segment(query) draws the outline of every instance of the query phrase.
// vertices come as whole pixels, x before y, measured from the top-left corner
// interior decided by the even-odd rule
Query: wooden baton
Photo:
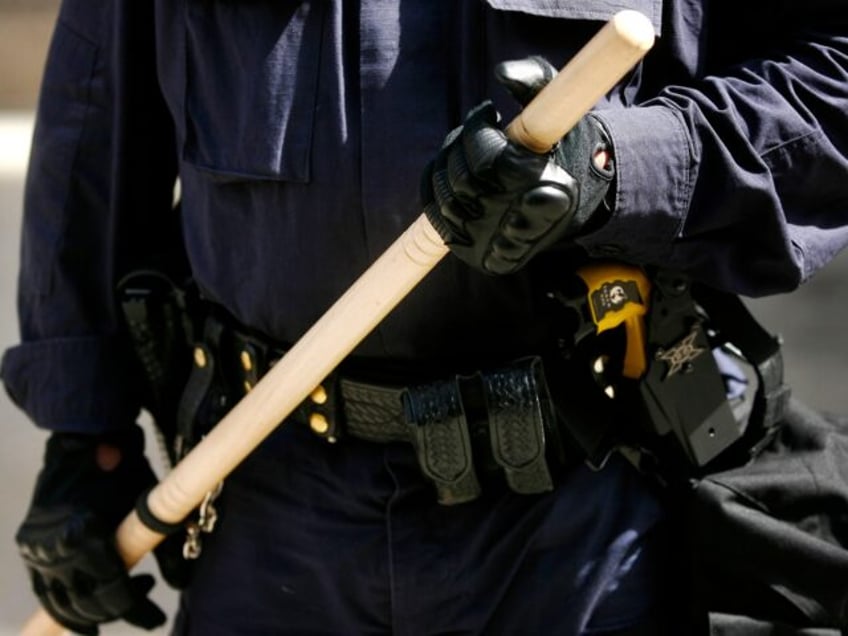
[[[423,214],[389,247],[215,427],[148,495],[148,507],[155,517],[169,524],[186,518],[215,487],[288,416],[379,323],[410,292],[449,251]],[[572,59],[506,129],[511,139],[538,153],[548,152],[644,55],[654,43],[654,30],[649,20],[637,11],[625,10],[616,14]],[[121,522],[116,535],[117,549],[129,569],[165,537],[146,527],[134,511]],[[62,633],[63,629],[42,609],[25,624],[21,636],[43,636]]]

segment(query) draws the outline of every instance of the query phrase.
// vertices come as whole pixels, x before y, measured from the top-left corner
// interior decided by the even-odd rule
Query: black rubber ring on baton
[[[148,506],[147,499],[149,494],[153,488],[151,487],[142,492],[137,500],[135,510],[142,523],[149,529],[161,535],[170,535],[182,529],[184,525],[184,521],[173,523],[168,523],[161,520],[154,515]]]

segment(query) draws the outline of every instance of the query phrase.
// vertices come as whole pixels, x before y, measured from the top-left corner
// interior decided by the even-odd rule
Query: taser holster
[[[596,389],[605,391],[609,408],[594,407],[600,417],[563,417],[568,433],[583,449],[590,465],[600,467],[614,450],[639,451],[637,457],[659,463],[675,477],[697,476],[713,468],[716,463],[746,461],[770,440],[790,394],[783,378],[779,341],[760,326],[737,296],[694,283],[686,276],[662,269],[649,274],[641,267],[612,262],[596,262],[578,269],[579,289],[572,286],[567,294],[556,295],[563,305],[578,314],[573,358],[603,368],[594,370]],[[745,409],[730,403],[724,377],[715,359],[725,353],[750,371],[751,387]]]
[[[647,354],[649,361],[644,376],[638,380],[638,399],[644,409],[643,420],[651,432],[661,437],[672,435],[687,459],[693,466],[702,467],[738,441],[744,434],[748,423],[736,419],[727,398],[726,388],[711,349],[718,345],[708,338],[708,317],[694,299],[690,282],[682,276],[663,272],[654,277],[650,311],[647,315]]]

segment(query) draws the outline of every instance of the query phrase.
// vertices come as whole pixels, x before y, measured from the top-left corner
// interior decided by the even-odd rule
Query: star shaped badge
[[[695,341],[698,334],[697,326],[693,326],[691,332],[679,342],[670,349],[666,351],[661,349],[656,352],[656,359],[665,361],[668,365],[668,370],[663,380],[667,379],[681,371],[686,369],[688,364],[706,351],[706,348],[696,346]]]

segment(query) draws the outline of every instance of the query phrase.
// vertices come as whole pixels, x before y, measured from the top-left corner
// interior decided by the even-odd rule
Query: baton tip
[[[639,11],[629,9],[620,11],[614,15],[611,21],[613,27],[620,38],[633,48],[639,51],[647,51],[653,46],[655,38],[655,33],[654,28],[649,18]]]

